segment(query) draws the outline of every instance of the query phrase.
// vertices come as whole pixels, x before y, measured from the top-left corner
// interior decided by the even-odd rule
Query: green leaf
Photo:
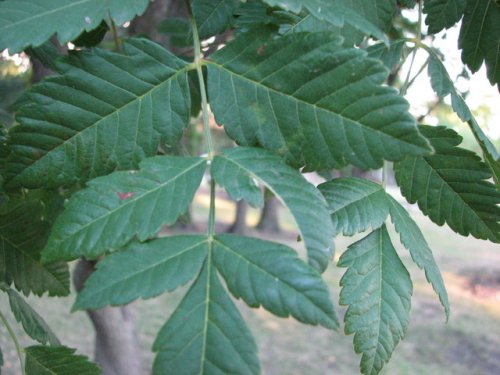
[[[338,329],[339,325],[333,306],[330,300],[328,288],[324,283],[319,273],[299,259],[295,251],[287,246],[254,238],[231,235],[219,235],[214,238],[213,256],[216,267],[223,276],[231,293],[237,298],[242,298],[250,307],[257,307],[262,306],[277,316],[284,317],[292,316],[301,322],[313,325],[321,325],[330,329]]]
[[[204,39],[220,33],[226,30],[230,25],[234,13],[241,3],[240,0],[191,0],[191,5],[195,20],[196,21],[200,37]]]
[[[254,178],[262,182],[291,212],[298,226],[307,249],[310,264],[321,272],[325,270],[334,250],[332,238],[333,230],[324,199],[317,189],[306,180],[299,172],[288,166],[277,156],[267,151],[261,149],[242,147],[237,147],[225,152],[214,159],[212,169],[217,183],[224,187],[229,187],[229,192],[236,195],[235,191],[247,200],[253,200],[253,193],[249,196],[247,186],[249,178]]]
[[[25,332],[33,339],[44,345],[48,343],[51,345],[57,346],[61,344],[51,329],[40,315],[27,303],[24,300],[19,294],[12,289],[8,288],[6,292],[8,295],[11,309],[17,321],[22,325]]]
[[[481,148],[485,162],[491,169],[495,182],[500,186],[500,157],[495,147],[478,125],[472,113],[463,98],[457,91],[446,69],[433,50],[430,50],[428,69],[428,73],[431,79],[431,85],[438,96],[444,97],[451,93],[452,107],[462,121],[467,122],[473,134]]]
[[[228,161],[228,160],[223,157],[217,156],[214,160],[211,170],[213,177],[218,184],[224,187],[233,200],[238,201],[242,199],[246,200],[252,207],[259,208],[264,205],[263,193],[259,187],[255,177],[248,171],[238,165]]]
[[[91,362],[84,356],[74,354],[76,349],[72,349],[62,346],[57,347],[37,346],[32,346],[24,349],[26,354],[26,363],[25,368],[27,374],[32,375],[98,375],[102,372],[95,364]]]
[[[402,55],[403,49],[405,42],[401,40],[397,40],[390,43],[389,49],[384,43],[378,43],[371,46],[367,47],[368,56],[374,58],[381,60],[386,67],[391,71],[399,64]]]
[[[43,261],[59,259],[75,259],[81,256],[96,258],[110,248],[120,248],[136,235],[142,241],[157,233],[163,225],[170,225],[176,222],[179,216],[186,211],[202,179],[206,163],[205,159],[194,157],[179,157],[159,156],[143,160],[140,164],[140,171],[118,172],[89,181],[87,188],[73,195],[69,201],[64,212],[59,216],[54,225],[49,239],[43,253]]]
[[[431,250],[429,246],[416,223],[412,219],[406,210],[391,196],[387,196],[387,201],[390,206],[390,212],[391,218],[397,232],[399,233],[402,244],[408,249],[413,260],[425,273],[427,279],[437,294],[442,305],[444,307],[447,319],[449,318],[450,310],[447,292],[439,269],[435,261]]]
[[[486,136],[477,123],[474,117],[470,117],[472,118],[468,121],[468,124],[473,133],[473,134],[481,148],[483,155],[484,160],[490,169],[493,175],[493,178],[498,188],[500,189],[500,156],[498,152],[495,147],[487,136]]]
[[[35,2],[28,0],[8,0],[0,3],[0,51],[8,48],[11,54],[19,52],[29,46],[38,46],[47,40],[55,33],[62,44],[74,39],[84,30],[89,31],[94,29],[105,19],[111,16],[118,25],[130,20],[137,15],[143,13],[150,0],[81,0],[77,1],[67,0],[39,0]]]
[[[108,173],[116,169],[135,169],[139,161],[156,153],[161,140],[168,144],[174,144],[179,140],[190,116],[190,99],[187,75],[187,64],[155,43],[141,39],[133,39],[124,44],[125,55],[97,49],[87,52],[72,53],[66,60],[58,61],[57,65],[61,76],[50,78],[35,86],[28,95],[29,100],[18,110],[17,119],[21,125],[10,131],[10,147],[13,151],[7,160],[6,173],[6,186],[10,188],[21,186],[33,188],[41,186],[50,187],[69,186],[75,183]]]
[[[372,10],[372,3],[362,2],[357,3],[350,0],[332,0],[328,1],[316,0],[310,0],[306,2],[298,0],[264,0],[268,5],[280,7],[284,9],[295,13],[299,13],[303,7],[312,15],[317,19],[326,21],[336,26],[341,27],[346,23],[352,27],[367,35],[372,35],[380,40],[388,43],[388,38],[384,33],[376,24],[374,20],[385,13],[387,6],[395,7],[395,0],[383,1],[375,0],[375,15]],[[368,7],[371,12],[366,12],[362,9]]]
[[[23,292],[27,296],[31,292],[39,296],[48,291],[49,296],[63,296],[69,294],[69,272],[67,264],[63,262],[55,262],[43,265],[40,261],[40,253],[45,244],[49,228],[48,223],[42,220],[43,208],[41,201],[33,199],[21,199],[10,199],[7,207],[0,215],[0,280],[9,285],[13,283],[18,290]]]
[[[421,132],[428,138],[435,150],[435,154],[421,157],[409,157],[401,162],[395,163],[396,181],[401,188],[401,192],[410,203],[417,202],[422,212],[438,225],[442,225],[446,222],[451,229],[465,236],[470,234],[479,239],[488,239],[494,242],[500,242],[500,191],[491,183],[487,181],[491,176],[490,170],[473,152],[457,147],[461,142],[462,138],[453,130],[442,127],[421,126]]]
[[[102,21],[95,29],[88,31],[84,31],[74,40],[72,42],[75,46],[80,47],[85,47],[90,48],[98,45],[104,38],[106,34],[109,30],[109,28],[106,22]]]
[[[191,280],[199,271],[208,251],[207,236],[177,236],[152,240],[145,243],[134,242],[127,246],[126,250],[108,256],[98,264],[97,269],[87,280],[84,288],[79,294],[73,309],[97,309],[109,305],[121,305],[126,304],[138,298],[150,298],[156,296],[165,291],[171,291]]]
[[[0,349],[0,375],[1,373],[1,368],[4,364],[3,354],[1,348]]]
[[[390,358],[392,353],[399,342],[404,336],[409,322],[412,288],[412,284],[408,272],[399,258],[390,240],[385,224],[361,240],[351,245],[341,257],[337,266],[348,268],[340,282],[342,289],[340,295],[340,304],[349,306],[344,317],[346,334],[354,334],[354,346],[355,352],[362,355],[360,367],[363,375],[376,375]]]
[[[327,202],[334,228],[334,235],[341,234],[351,236],[359,232],[363,232],[370,227],[375,229],[381,226],[385,221],[389,213],[386,199],[386,193],[382,186],[368,180],[359,178],[339,178],[322,184],[317,186],[325,198]]]
[[[428,32],[434,34],[439,32],[444,29],[448,29],[458,22],[463,16],[466,6],[467,0],[425,0],[423,4],[423,13],[427,15],[425,22],[428,27]]]
[[[485,61],[488,79],[492,85],[496,84],[500,89],[500,4],[494,0],[467,0],[467,3],[459,37],[459,48],[462,49],[462,61],[470,68],[473,73],[478,71]]]
[[[210,263],[209,258],[202,271],[178,307],[159,333],[152,350],[159,352],[154,363],[153,371],[154,375],[173,374],[180,375],[203,374],[209,375],[216,374],[256,374],[260,372],[256,345],[251,334],[237,309],[221,284],[214,268]]]
[[[170,17],[161,22],[157,28],[158,32],[165,34],[169,36],[169,41],[170,45],[181,48],[192,46],[193,42],[192,33],[192,27],[190,21],[184,18],[180,18]]]
[[[242,145],[258,145],[283,155],[287,161],[297,167],[305,165],[307,170],[338,168],[350,163],[365,169],[378,168],[383,164],[383,159],[399,160],[408,155],[420,155],[430,150],[428,143],[419,133],[413,118],[408,112],[408,103],[391,88],[382,86],[388,75],[387,70],[380,61],[366,57],[366,52],[356,49],[342,49],[340,39],[326,33],[297,33],[274,40],[269,39],[268,29],[261,28],[242,35],[223,49],[214,54],[208,65],[208,88],[211,107],[219,124],[223,124],[228,135]]]

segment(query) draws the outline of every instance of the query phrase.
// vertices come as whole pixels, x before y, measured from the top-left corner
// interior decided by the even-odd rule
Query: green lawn
[[[421,271],[412,265],[407,252],[401,246],[397,247],[414,280],[411,323],[406,338],[397,348],[390,363],[384,369],[383,374],[500,375],[500,275],[500,247],[487,242],[459,236],[444,227],[440,228],[418,213],[414,213],[414,217],[422,228],[440,266],[448,289],[452,311],[450,321],[446,324],[444,313]],[[359,358],[352,350],[352,337],[321,328],[302,325],[291,319],[278,319],[261,309],[251,309],[238,302],[240,310],[248,322],[257,340],[262,364],[262,374],[277,375],[315,375],[332,374],[353,375],[357,373]],[[63,343],[76,348],[82,353],[92,355],[92,328],[85,314],[81,312],[70,314],[69,310],[74,298],[73,294],[68,298],[47,299],[29,298],[31,302],[54,329]],[[183,287],[176,292],[150,300],[136,302],[138,326],[146,375],[153,357],[149,349],[158,330],[180,300],[187,287]],[[6,361],[2,375],[19,374],[17,359],[12,345],[3,327],[0,327],[0,343]],[[296,247],[302,255],[301,244],[296,242],[293,221],[286,212],[281,212],[281,222],[286,231],[282,236],[271,238]],[[339,292],[338,282],[344,271],[332,265],[323,276],[331,287],[332,297],[336,303]],[[218,200],[218,212],[221,229],[231,222],[234,208],[232,203],[225,200]],[[197,198],[194,213],[195,221],[200,224],[206,216],[206,198],[202,195]],[[338,255],[352,242],[353,238],[338,238],[336,242]],[[0,307],[4,312],[8,309],[5,297],[0,296]],[[256,223],[257,211],[250,210],[249,223]],[[23,336],[23,343],[30,344],[28,340]],[[339,309],[339,315],[343,315],[344,309]],[[398,237],[392,236],[396,245]],[[13,315],[7,314],[12,323]]]

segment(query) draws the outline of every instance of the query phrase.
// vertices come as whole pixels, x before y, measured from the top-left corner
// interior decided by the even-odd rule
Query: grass
[[[413,265],[406,250],[400,246],[396,246],[414,281],[411,322],[406,338],[400,344],[382,373],[386,375],[417,375],[421,374],[456,375],[500,375],[500,277],[500,253],[498,245],[468,237],[458,236],[445,227],[439,228],[418,212],[414,212],[413,216],[425,234],[443,274],[449,294],[452,311],[451,319],[446,324],[443,310],[421,271]],[[359,357],[353,353],[351,336],[301,324],[293,319],[276,318],[262,309],[250,309],[238,300],[237,304],[257,340],[263,375],[313,375],[328,374],[349,375],[358,373]],[[74,298],[73,294],[65,298],[29,298],[30,302],[47,321],[65,345],[76,348],[81,353],[92,356],[93,350],[93,331],[86,314],[81,312],[70,314],[69,310]],[[136,302],[138,329],[146,375],[153,358],[150,349],[156,333],[179,302],[188,286],[155,299]],[[12,344],[6,334],[4,327],[0,327],[0,346],[4,354],[5,363],[2,375],[19,375],[17,358]],[[303,251],[295,240],[296,235],[293,218],[283,209],[280,213],[281,224],[286,231],[280,236],[268,239],[284,242],[297,249],[303,257]],[[219,199],[217,203],[217,216],[221,230],[233,220],[234,204],[224,199]],[[336,304],[339,292],[338,282],[344,271],[332,265],[323,276],[330,287],[333,299]],[[193,211],[194,221],[201,224],[206,217],[208,203],[205,195],[198,195]],[[356,240],[352,238],[337,238],[337,256]],[[250,209],[247,222],[252,226],[257,222],[258,212]],[[0,295],[0,309],[5,312],[8,308],[6,298]],[[23,345],[33,343],[17,328]],[[393,230],[391,234],[395,245],[400,244]],[[342,318],[345,309],[339,307],[339,313]],[[13,315],[7,314],[9,321],[14,323]]]

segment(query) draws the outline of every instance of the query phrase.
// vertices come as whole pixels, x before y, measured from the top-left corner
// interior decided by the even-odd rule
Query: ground
[[[445,323],[443,310],[421,271],[412,264],[407,251],[399,245],[398,249],[414,280],[414,293],[410,326],[406,337],[396,350],[391,360],[382,373],[386,375],[499,375],[500,371],[500,251],[499,245],[467,237],[458,236],[445,227],[438,227],[416,211],[412,214],[423,230],[442,271],[449,294],[452,312],[449,322]],[[262,309],[251,309],[239,301],[238,305],[257,340],[263,375],[352,375],[358,373],[359,357],[353,353],[351,336],[301,324],[292,319],[276,318]],[[48,322],[64,344],[78,349],[80,353],[92,355],[92,328],[85,314],[81,312],[70,315],[69,311],[74,298],[74,294],[66,298],[29,298],[30,302]],[[173,310],[186,290],[187,286],[173,293],[149,300],[136,302],[138,326],[145,367],[144,374],[148,374],[153,357],[150,349],[156,333]],[[3,375],[19,375],[17,357],[4,328],[0,326],[0,343],[6,363],[2,371]],[[299,249],[291,216],[284,210],[280,213],[282,225],[286,230],[284,234],[270,239],[284,242]],[[219,230],[223,230],[231,222],[234,208],[233,203],[221,198],[217,202]],[[332,265],[323,276],[331,289],[333,300],[337,303],[339,291],[338,282],[344,271]],[[206,216],[208,202],[205,194],[197,197],[194,212],[195,221],[201,224]],[[352,242],[354,238],[340,238],[336,241],[337,257]],[[249,224],[255,224],[257,220],[257,211],[249,210]],[[6,297],[0,296],[0,308],[3,312],[8,310]],[[21,332],[23,344],[31,344]],[[345,309],[338,309],[342,318]],[[8,319],[13,322],[12,314],[7,314]],[[398,237],[392,236],[396,244]],[[202,231],[204,225],[198,224]]]

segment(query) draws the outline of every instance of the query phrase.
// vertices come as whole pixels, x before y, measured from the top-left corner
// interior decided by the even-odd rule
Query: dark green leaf
[[[402,7],[408,8],[412,8],[416,5],[417,1],[418,0],[397,0],[398,5],[400,5]]]
[[[16,53],[29,46],[39,46],[56,33],[60,42],[65,43],[76,38],[84,30],[89,31],[94,29],[105,19],[111,16],[119,26],[137,15],[142,13],[147,7],[149,0],[83,0],[76,1],[66,0],[38,0],[34,2],[30,0],[8,0],[0,3],[0,50],[9,49],[10,53]]]
[[[88,279],[85,284],[85,288],[80,292],[73,309],[96,309],[109,305],[122,305],[130,302],[137,298],[150,298],[156,296],[165,291],[171,291],[192,279],[199,271],[208,251],[207,236],[177,236],[152,240],[145,243],[134,242],[127,246],[126,250],[108,256],[98,264],[97,269]]]
[[[247,200],[251,201],[254,197],[253,191],[249,192],[248,185],[250,177],[259,180],[290,210],[297,224],[308,251],[309,263],[321,272],[325,270],[334,250],[332,238],[333,230],[324,199],[317,189],[312,185],[297,171],[283,163],[280,158],[265,150],[253,148],[239,147],[227,151],[223,154],[216,157],[213,163],[212,169],[217,183],[228,189],[231,194],[240,195]]]
[[[59,72],[64,75],[47,79],[34,87],[28,96],[29,100],[19,110],[17,118],[21,125],[11,131],[9,145],[12,150],[6,168],[6,185],[10,188],[21,186],[35,188],[40,186],[51,187],[66,186],[120,169],[136,168],[139,161],[146,157],[155,155],[161,140],[168,144],[174,144],[179,140],[190,116],[190,100],[186,69],[187,63],[179,59],[155,43],[141,39],[133,39],[124,44],[125,55],[95,49],[90,52],[80,52],[71,54],[68,59],[57,62]]]
[[[263,193],[258,185],[256,178],[252,174],[252,173],[236,164],[228,161],[227,159],[218,156],[214,159],[213,166],[211,169],[212,175],[218,184],[225,188],[233,200],[238,201],[242,199],[246,200],[251,206],[258,208],[264,205]]]
[[[382,86],[389,72],[378,60],[367,58],[365,51],[341,48],[341,40],[326,33],[297,33],[271,41],[265,28],[245,34],[214,55],[208,65],[208,76],[210,103],[218,123],[224,125],[228,135],[242,145],[259,145],[283,155],[287,161],[298,167],[305,165],[307,170],[337,168],[350,163],[366,169],[381,167],[383,159],[399,160],[408,155],[420,155],[430,150],[428,143],[419,133],[413,118],[408,112],[408,103],[391,88]]]
[[[416,223],[412,219],[408,213],[394,198],[387,196],[387,201],[390,207],[390,214],[396,230],[400,235],[401,242],[409,251],[412,258],[419,267],[424,270],[427,280],[433,287],[439,298],[441,303],[444,307],[447,319],[449,318],[450,310],[447,292],[439,269],[435,261],[431,250],[420,230]]]
[[[23,326],[24,330],[30,337],[44,345],[48,343],[56,346],[61,344],[51,329],[40,315],[27,303],[24,300],[17,292],[9,288],[6,291],[8,295],[11,309],[17,321]]]
[[[234,13],[241,3],[240,0],[191,0],[192,11],[199,30],[200,38],[204,39],[220,33],[226,30],[229,26]]]
[[[220,282],[215,270],[208,260],[201,273],[171,317],[162,328],[154,344],[153,350],[159,352],[155,360],[153,371],[154,375],[173,374],[180,375],[203,374],[207,375],[218,374],[239,374],[246,375],[259,373],[259,364],[255,342],[240,314]]]
[[[342,255],[337,266],[348,268],[340,282],[342,289],[340,295],[340,305],[349,305],[344,319],[345,323],[345,334],[354,334],[354,348],[357,353],[362,354],[361,365],[361,373],[367,375],[376,375],[390,358],[392,353],[399,342],[404,336],[409,322],[412,288],[410,276],[397,254],[394,248],[384,225],[366,237],[352,245]]]
[[[262,306],[277,316],[284,317],[292,316],[304,323],[315,325],[319,324],[330,329],[337,329],[339,324],[330,299],[328,289],[318,272],[300,260],[294,250],[284,245],[254,238],[231,235],[219,235],[214,238],[213,253],[214,261],[218,270],[223,276],[232,294],[237,298],[242,298],[250,307],[257,307]]]
[[[482,149],[484,160],[492,172],[495,182],[500,186],[500,157],[495,147],[478,125],[472,113],[463,98],[457,91],[445,67],[434,52],[430,51],[428,70],[429,75],[431,79],[431,85],[439,97],[444,97],[451,93],[451,99],[452,107],[462,121],[467,122],[476,140]]]
[[[62,346],[57,347],[35,346],[25,348],[26,358],[26,364],[25,366],[27,375],[98,375],[102,372],[95,364],[91,362],[84,356],[74,354],[75,350]]]
[[[359,178],[339,178],[322,184],[318,187],[325,198],[327,202],[334,228],[334,234],[336,235],[341,233],[345,235],[350,236],[366,230],[370,227],[375,229],[381,226],[385,221],[389,213],[386,199],[386,193],[382,186],[368,180]]]
[[[380,59],[388,69],[392,71],[399,63],[401,59],[403,49],[405,42],[400,40],[391,42],[389,48],[383,43],[378,43],[367,48],[368,56],[374,58]]]
[[[74,40],[72,42],[75,46],[80,47],[85,47],[90,48],[98,45],[104,38],[109,29],[108,24],[103,20],[95,29],[88,31],[84,31]]]
[[[477,238],[500,242],[500,191],[491,183],[487,181],[491,176],[490,170],[473,152],[457,147],[462,139],[457,133],[444,127],[437,127],[421,126],[422,133],[428,138],[435,150],[435,154],[421,157],[409,157],[401,162],[395,163],[396,180],[405,198],[411,203],[417,202],[422,212],[438,225],[442,225],[446,222],[451,229],[465,236],[470,234]]]
[[[344,26],[344,22],[366,35],[372,35],[382,41],[388,42],[387,36],[384,33],[378,26],[375,21],[379,16],[384,15],[389,6],[391,9],[391,19],[395,6],[395,0],[384,1],[362,2],[356,4],[356,0],[331,0],[327,1],[317,0],[302,1],[298,0],[263,0],[271,6],[277,6],[281,8],[295,13],[299,13],[303,7],[312,15],[318,19],[326,21],[336,26],[340,27]],[[367,13],[364,9],[369,10]]]
[[[488,166],[493,174],[493,178],[498,188],[500,189],[500,156],[498,152],[495,147],[490,140],[484,133],[479,126],[476,121],[473,117],[467,122],[472,131],[476,140],[482,149],[484,161]]]
[[[49,228],[48,223],[42,220],[43,206],[39,200],[21,199],[10,199],[7,207],[2,210],[0,217],[0,280],[9,285],[13,283],[17,289],[27,295],[31,292],[39,296],[48,291],[49,296],[61,296],[69,294],[69,273],[67,264],[63,262],[57,262],[46,264],[40,263],[40,252],[45,244]]]
[[[37,47],[28,47],[25,51],[30,57],[38,60],[45,67],[53,71],[57,71],[57,67],[55,63],[56,59],[60,58],[63,56],[53,42],[50,40]]]
[[[439,32],[444,29],[448,29],[458,22],[462,17],[466,6],[467,0],[425,0],[423,4],[423,13],[427,15],[425,22],[428,27],[428,32],[434,34]]]
[[[186,211],[202,179],[206,162],[201,158],[159,156],[143,160],[140,164],[140,171],[115,172],[110,175],[94,179],[88,183],[88,187],[72,196],[63,212],[56,221],[43,254],[44,261],[59,259],[75,259],[81,256],[96,258],[110,248],[120,248],[136,235],[142,241],[157,233],[163,225],[170,225],[176,222],[179,216]]]
[[[176,18],[172,17],[164,20],[160,23],[158,27],[158,31],[165,34],[169,36],[169,41],[171,45],[182,48],[188,46],[192,46],[193,43],[191,23],[187,19],[181,18]]]
[[[472,72],[477,72],[485,61],[488,78],[492,85],[496,84],[500,89],[500,4],[493,0],[467,0],[467,3],[459,37],[459,48],[462,49],[462,61],[470,68]]]

